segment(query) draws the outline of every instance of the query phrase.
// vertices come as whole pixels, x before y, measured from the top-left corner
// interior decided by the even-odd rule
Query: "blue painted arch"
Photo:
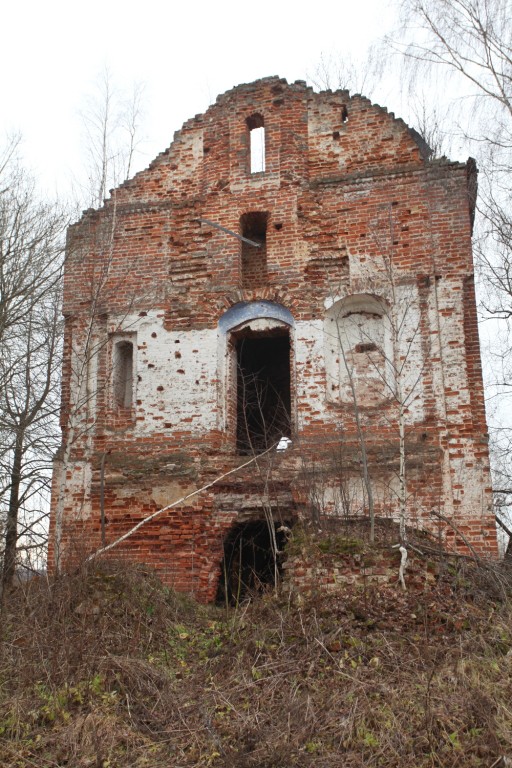
[[[224,333],[227,333],[238,326],[255,319],[264,318],[272,319],[287,324],[290,328],[295,328],[295,322],[292,315],[288,309],[278,303],[266,300],[259,300],[251,302],[240,302],[234,305],[222,315],[219,321],[219,330]]]

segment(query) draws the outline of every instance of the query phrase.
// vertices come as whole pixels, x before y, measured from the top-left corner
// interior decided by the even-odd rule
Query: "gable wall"
[[[144,171],[118,189],[101,210],[89,212],[70,230],[64,303],[69,347],[77,359],[65,367],[63,421],[65,445],[62,454],[67,473],[56,463],[53,504],[54,560],[66,561],[100,545],[100,496],[104,496],[107,542],[114,539],[142,517],[241,463],[234,446],[234,376],[230,337],[219,331],[219,318],[236,303],[260,300],[280,304],[292,314],[292,449],[278,458],[277,494],[288,518],[308,509],[298,470],[315,484],[317,462],[330,469],[322,479],[323,512],[339,512],[336,493],[341,465],[355,511],[362,509],[357,433],[353,404],[340,402],[330,388],[324,320],[329,307],[353,294],[376,294],[385,306],[400,306],[404,321],[394,347],[404,386],[410,390],[405,417],[411,523],[434,527],[430,509],[441,510],[479,551],[493,555],[497,544],[491,515],[486,434],[472,275],[467,166],[445,162],[425,163],[405,124],[361,97],[350,98],[346,92],[315,94],[303,84],[270,78],[224,93],[206,113],[187,122],[167,150]],[[261,514],[264,491],[253,467],[150,523],[115,552],[156,565],[169,583],[207,599],[214,594],[225,531],[240,515]],[[396,514],[397,407],[391,397],[360,410],[382,514]],[[242,286],[240,241],[198,219],[208,219],[238,234],[243,213],[267,211],[267,284],[250,290]],[[133,407],[121,412],[112,405],[112,342],[126,333],[137,340]],[[256,112],[264,117],[267,150],[265,174],[250,174],[248,118]],[[453,527],[442,531],[448,544],[457,539]]]

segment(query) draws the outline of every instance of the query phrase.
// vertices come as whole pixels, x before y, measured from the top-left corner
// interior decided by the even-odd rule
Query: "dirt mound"
[[[268,594],[233,608],[205,607],[174,595],[147,571],[105,563],[51,584],[41,579],[19,587],[10,596],[2,618],[0,656],[0,763],[6,768],[62,766],[103,768],[182,767],[260,768],[386,766],[490,766],[502,755],[512,755],[510,702],[512,698],[512,589],[506,572],[457,560],[438,564],[427,588],[402,590],[399,584],[368,582],[365,588],[345,583],[335,594]]]

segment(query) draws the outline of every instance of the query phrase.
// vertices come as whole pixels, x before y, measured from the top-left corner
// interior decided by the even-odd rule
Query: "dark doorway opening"
[[[246,334],[236,340],[237,370],[237,450],[239,454],[260,453],[273,445],[283,436],[291,437],[290,352],[290,342],[288,330],[280,328],[271,332]]]
[[[271,529],[266,521],[260,520],[234,525],[224,543],[224,554],[216,599],[217,603],[235,605],[250,593],[262,593],[267,585],[274,586],[281,573],[282,552],[286,544],[286,532],[280,524],[270,523]]]

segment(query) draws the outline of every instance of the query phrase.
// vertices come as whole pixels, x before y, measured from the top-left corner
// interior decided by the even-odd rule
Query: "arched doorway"
[[[235,605],[250,593],[262,593],[267,586],[274,587],[280,578],[282,561],[282,553],[286,543],[286,534],[289,528],[280,524],[263,520],[254,520],[235,524],[229,532],[224,541],[224,552],[216,599],[217,603]]]
[[[225,399],[226,429],[233,436],[238,454],[258,454],[277,443],[281,437],[291,437],[293,430],[293,408],[294,392],[292,371],[294,322],[291,313],[284,307],[273,302],[263,300],[252,302],[240,302],[229,309],[220,319],[221,351],[225,350]]]
[[[291,437],[290,342],[288,327],[280,327],[256,332],[247,327],[234,335],[237,376],[236,386],[237,412],[236,447],[239,454],[253,454],[262,452],[276,443],[282,437]]]

